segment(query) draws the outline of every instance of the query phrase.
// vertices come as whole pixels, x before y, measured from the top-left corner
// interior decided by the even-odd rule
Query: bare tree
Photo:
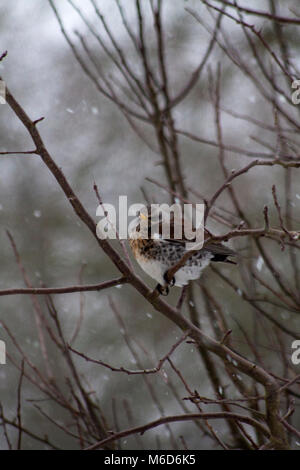
[[[299,259],[299,222],[293,202],[298,182],[300,163],[298,135],[300,127],[299,108],[292,102],[293,82],[299,77],[298,64],[291,50],[293,33],[298,32],[300,17],[294,9],[286,16],[279,13],[276,1],[270,0],[268,10],[264,11],[239,6],[238,2],[200,0],[198,8],[185,7],[187,14],[210,34],[211,38],[199,63],[175,92],[169,74],[163,0],[131,1],[135,11],[134,21],[127,19],[125,2],[114,1],[132,48],[130,52],[123,47],[95,0],[89,0],[94,12],[93,23],[72,0],[67,1],[80,17],[87,33],[76,32],[76,40],[72,39],[53,0],[48,1],[75,58],[100,94],[104,95],[125,117],[132,131],[159,156],[163,171],[161,182],[149,177],[148,182],[167,191],[170,200],[195,203],[200,200],[205,203],[206,243],[231,241],[240,255],[238,263],[239,283],[219,268],[211,267],[208,274],[182,291],[176,305],[164,299],[138,276],[124,244],[120,247],[97,237],[95,221],[78,197],[63,172],[47,149],[37,127],[41,120],[30,118],[10,90],[6,89],[6,100],[18,120],[22,123],[32,140],[33,150],[1,152],[1,155],[28,155],[23,159],[40,157],[77,216],[118,271],[118,277],[97,284],[50,287],[32,285],[13,236],[7,234],[26,288],[0,289],[0,296],[30,295],[44,367],[37,367],[7,325],[2,324],[21,358],[8,357],[20,373],[15,420],[7,418],[4,407],[0,408],[1,421],[8,448],[22,448],[22,436],[26,435],[52,448],[60,447],[23,424],[22,384],[25,379],[58,407],[57,417],[49,416],[41,404],[32,403],[43,419],[48,420],[74,441],[79,449],[121,448],[121,438],[134,435],[133,448],[144,447],[143,434],[151,429],[166,425],[171,449],[189,448],[188,436],[178,437],[171,423],[191,421],[200,439],[204,436],[211,441],[210,447],[229,449],[289,449],[295,447],[300,437],[298,412],[300,375],[291,359],[291,343],[299,338],[300,288]],[[123,319],[123,305],[117,305],[112,294],[108,304],[120,327],[125,342],[137,368],[109,364],[98,358],[93,358],[73,346],[82,326],[80,318],[71,338],[66,338],[53,296],[76,292],[102,291],[121,284],[136,291],[146,305],[152,305],[156,315],[164,315],[181,333],[161,359],[150,368],[144,366],[137,340],[133,338]],[[113,400],[114,423],[110,421],[97,393],[92,393],[85,375],[78,368],[79,362],[83,367],[92,364],[124,377],[140,375],[160,418],[140,424],[130,401],[122,401],[130,427],[120,429],[118,408]],[[221,53],[258,93],[268,113],[268,121],[225,105],[222,94],[223,72],[222,60],[211,61],[214,51]],[[175,116],[175,108],[190,98],[205,74],[207,78],[207,100],[214,114],[215,140],[210,140],[180,127]],[[222,182],[218,186],[212,177],[211,192],[204,195],[189,183],[190,169],[186,166],[180,143],[183,138],[193,141],[195,145],[212,147],[218,159]],[[213,396],[204,396],[199,382],[196,391],[186,378],[184,369],[174,362],[173,352],[179,353],[184,344],[193,344],[197,351],[194,367],[204,369],[213,391]],[[265,191],[266,202],[260,200],[261,212],[253,216],[250,205],[240,194],[241,187],[254,170],[258,173],[267,169],[275,174],[272,188]],[[229,144],[223,122],[229,115],[238,127],[241,122],[265,131],[265,138],[251,136],[252,145]],[[169,393],[181,412],[175,415],[166,414],[152,377],[165,374]],[[230,322],[222,299],[215,293],[214,284],[222,282],[224,294],[234,299]],[[64,360],[68,378],[62,382],[49,360],[49,354]],[[247,309],[252,318],[251,328],[245,329],[237,314]],[[99,59],[103,54],[112,65],[112,72],[105,75]],[[233,22],[239,42],[232,41],[224,22]],[[169,270],[170,279],[187,260],[189,254]],[[238,169],[230,170],[232,154],[239,157]],[[142,190],[147,202],[154,201],[146,185]],[[10,438],[10,427],[17,430],[17,442]],[[281,314],[287,312],[296,319],[286,322]],[[202,14],[205,6],[211,19],[208,24]],[[221,432],[215,428],[215,420],[222,420]],[[99,203],[102,199],[95,183],[94,189]],[[256,198],[256,189],[253,185],[251,198]],[[267,353],[262,355],[260,341]]]

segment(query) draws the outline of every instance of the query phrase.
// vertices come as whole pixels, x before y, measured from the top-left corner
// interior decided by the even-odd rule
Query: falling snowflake
[[[256,266],[257,270],[260,271],[261,271],[262,267],[264,263],[264,261],[262,257],[261,256],[257,259]]]
[[[93,115],[98,115],[99,113],[99,111],[97,107],[92,107],[91,110]]]

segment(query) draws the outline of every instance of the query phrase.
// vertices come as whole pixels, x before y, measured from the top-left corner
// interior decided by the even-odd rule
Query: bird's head
[[[163,208],[157,205],[153,205],[149,206],[144,206],[138,213],[132,224],[133,230],[130,231],[130,238],[149,239],[149,238],[156,239],[179,239],[184,238],[184,219],[183,219],[180,206],[177,213]]]

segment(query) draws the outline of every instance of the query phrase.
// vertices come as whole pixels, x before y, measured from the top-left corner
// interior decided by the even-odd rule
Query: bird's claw
[[[157,284],[156,288],[159,293],[160,294],[164,296],[167,296],[169,293],[169,287],[167,286],[162,286],[161,284]]]
[[[167,275],[167,271],[164,275],[165,285],[157,284],[156,288],[159,293],[164,296],[167,296],[169,293],[169,287],[173,287],[175,284],[175,277],[172,278],[171,281],[169,281]]]
[[[167,286],[172,287],[175,285],[175,277],[173,277],[170,281],[168,278],[168,272],[167,270],[164,274],[164,279]]]

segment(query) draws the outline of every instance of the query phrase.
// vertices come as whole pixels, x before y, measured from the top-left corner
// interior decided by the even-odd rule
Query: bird
[[[176,220],[173,213],[170,214],[170,237],[165,239],[162,235],[162,213],[153,216],[150,206],[146,206],[144,211],[140,211],[132,223],[129,233],[129,244],[132,251],[133,255],[140,266],[149,276],[158,282],[156,288],[161,295],[168,295],[170,286],[184,287],[192,280],[200,278],[202,271],[212,262],[221,262],[233,264],[238,264],[229,258],[236,256],[236,252],[225,246],[221,243],[211,242],[207,244],[202,248],[193,252],[182,267],[177,271],[170,282],[167,276],[168,270],[180,261],[187,251],[186,245],[187,239],[185,238],[180,239],[174,238]],[[180,223],[185,223],[182,219]]]

